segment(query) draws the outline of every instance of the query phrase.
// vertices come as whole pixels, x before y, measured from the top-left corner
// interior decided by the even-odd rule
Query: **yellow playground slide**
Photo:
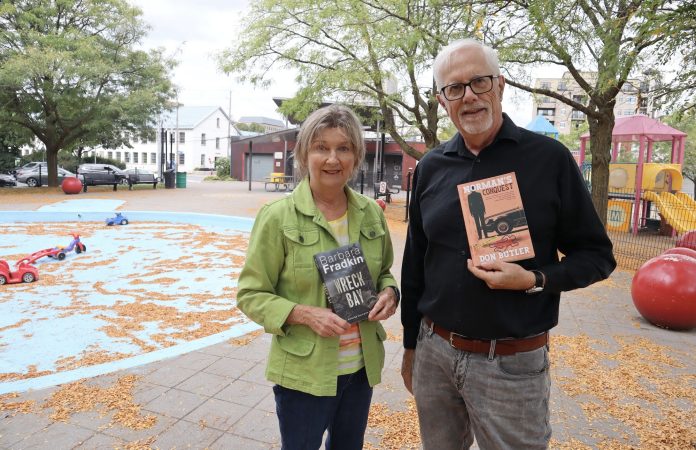
[[[692,197],[687,194],[683,192],[678,192],[675,194],[687,207],[687,208],[694,212],[696,212],[696,201]]]
[[[644,199],[656,203],[660,213],[664,219],[671,226],[679,233],[683,233],[689,231],[696,230],[696,209],[693,205],[683,202],[681,198],[669,192],[662,192],[658,194],[653,191],[645,191],[644,195]]]

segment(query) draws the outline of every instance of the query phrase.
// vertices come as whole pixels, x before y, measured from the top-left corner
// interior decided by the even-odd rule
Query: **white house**
[[[222,108],[213,106],[183,106],[165,113],[160,117],[158,130],[153,130],[149,137],[142,140],[131,136],[130,141],[131,149],[125,146],[115,149],[96,148],[97,155],[124,162],[127,168],[136,168],[159,172],[162,149],[162,128],[167,132],[166,162],[173,155],[179,172],[190,172],[198,168],[214,168],[215,162],[218,158],[229,156],[229,136],[239,136],[240,134]]]

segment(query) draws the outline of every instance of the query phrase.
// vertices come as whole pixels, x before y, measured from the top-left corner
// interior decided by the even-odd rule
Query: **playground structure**
[[[663,222],[670,226],[677,233],[685,233],[696,229],[696,202],[687,195],[680,192],[683,180],[681,169],[684,159],[684,154],[686,134],[644,115],[637,115],[617,119],[612,134],[612,155],[610,167],[609,186],[610,197],[609,206],[608,229],[616,231],[630,231],[635,235],[640,227],[646,225],[651,213],[651,204],[656,206]],[[652,163],[654,142],[671,141],[670,163]],[[636,163],[618,163],[620,145],[633,147],[634,142],[638,143]],[[581,166],[584,161],[589,133],[585,133],[581,137],[579,161]]]
[[[38,251],[33,253],[17,262],[16,266],[18,267],[23,264],[32,264],[41,258],[48,257],[56,259],[61,261],[65,258],[67,253],[74,251],[79,254],[86,251],[86,246],[81,242],[79,234],[75,233],[71,233],[73,239],[68,246],[64,247],[59,246]]]

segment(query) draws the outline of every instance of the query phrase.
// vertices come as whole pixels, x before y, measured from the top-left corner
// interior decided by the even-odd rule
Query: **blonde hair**
[[[298,178],[304,178],[308,173],[308,154],[313,141],[319,133],[326,129],[339,128],[346,134],[355,157],[355,162],[351,174],[351,178],[357,173],[357,169],[362,163],[366,152],[361,123],[355,113],[348,107],[341,105],[331,105],[315,111],[305,120],[300,129],[294,151],[295,159],[298,166],[297,172]]]
[[[438,90],[443,87],[443,76],[442,72],[449,61],[452,54],[459,49],[467,47],[475,47],[480,48],[483,52],[487,62],[494,75],[500,75],[500,68],[497,53],[493,48],[471,38],[468,38],[455,41],[444,47],[437,55],[433,63],[433,74]]]

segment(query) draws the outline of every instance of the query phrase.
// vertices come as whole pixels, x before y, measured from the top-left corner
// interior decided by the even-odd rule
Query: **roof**
[[[532,122],[525,126],[526,129],[537,133],[548,135],[558,136],[559,132],[546,118],[539,114]]]
[[[639,141],[640,136],[644,136],[653,141],[671,141],[675,137],[684,137],[688,135],[681,131],[671,127],[645,115],[635,115],[626,117],[617,118],[612,132],[612,137],[613,141],[618,142]],[[589,131],[581,135],[581,139],[589,139]]]
[[[238,121],[238,123],[253,123],[271,125],[280,127],[285,128],[285,124],[280,120],[270,118],[262,116],[242,116]]]
[[[211,115],[219,110],[226,119],[228,116],[220,107],[214,106],[180,106],[179,108],[171,110],[163,112],[161,118],[163,127],[166,128],[193,129]],[[177,123],[177,109],[178,109],[178,126]]]

